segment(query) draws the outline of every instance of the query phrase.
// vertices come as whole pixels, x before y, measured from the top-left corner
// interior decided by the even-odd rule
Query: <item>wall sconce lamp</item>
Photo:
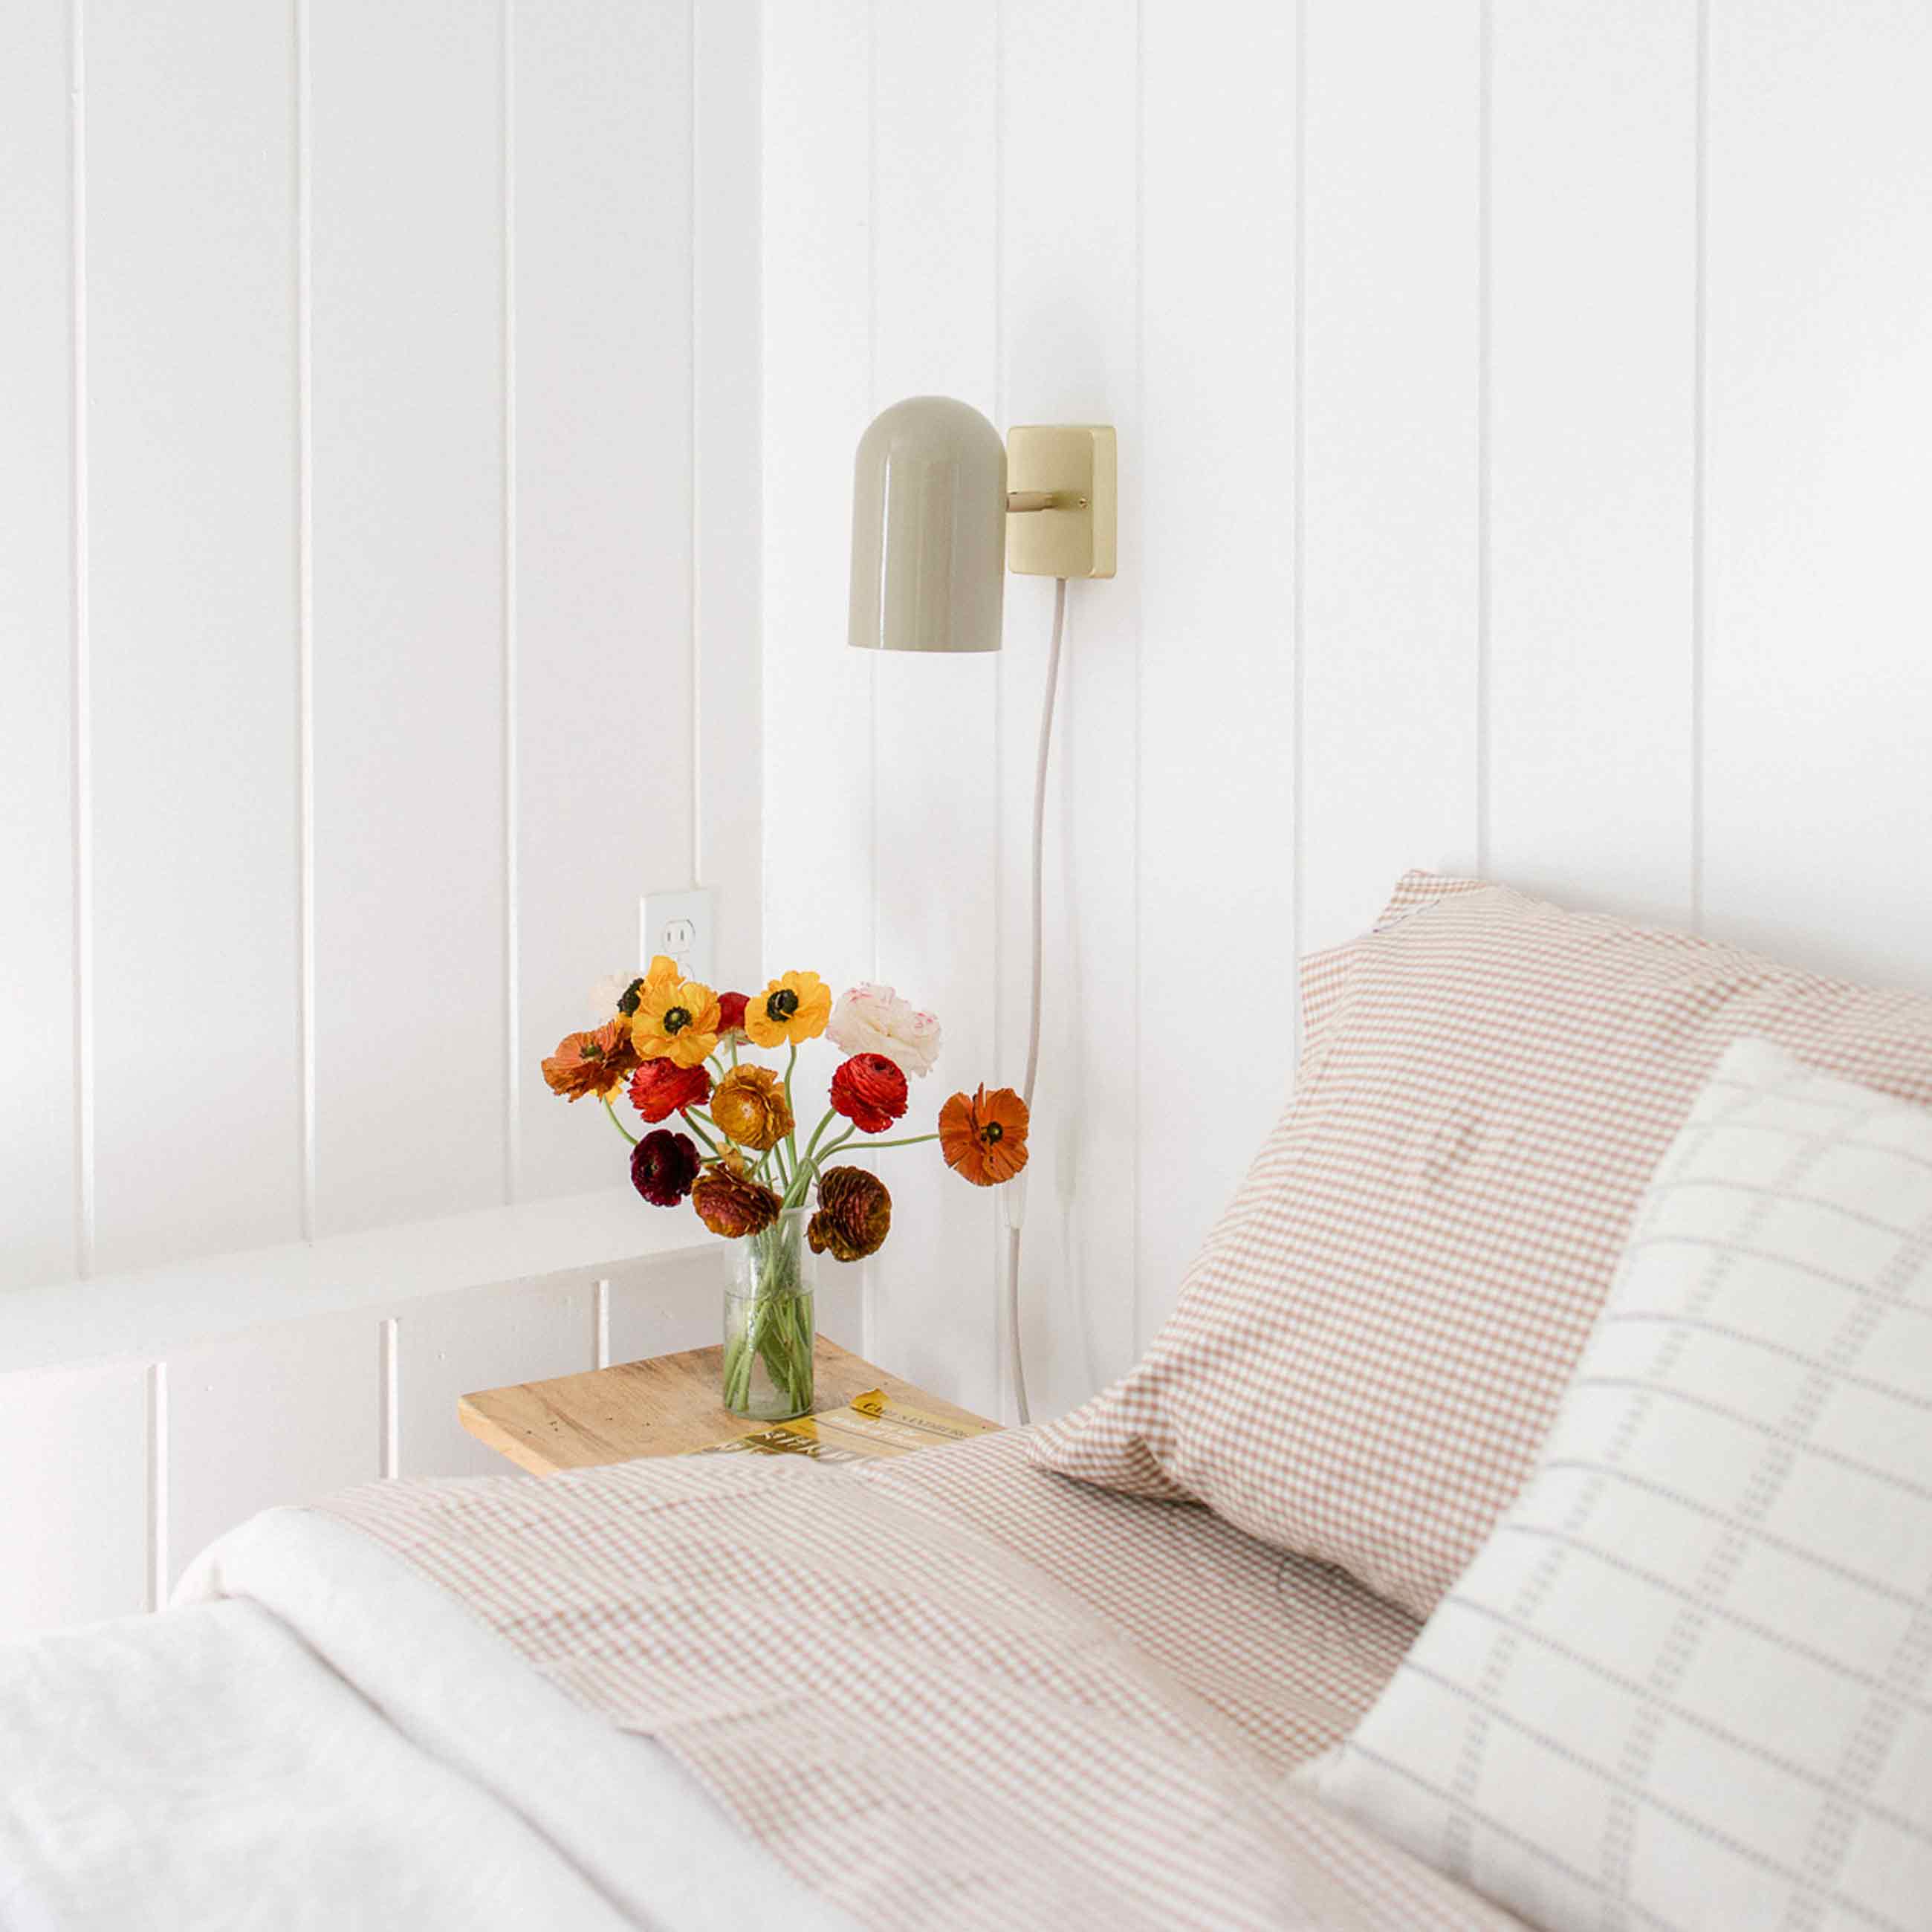
[[[1117,444],[1114,428],[1103,425],[1014,426],[1005,440],[980,412],[951,398],[907,398],[880,412],[860,440],[855,471],[848,641],[859,649],[947,652],[986,652],[1002,648],[1004,575],[1007,571],[1056,578],[1055,602],[1036,758],[1032,827],[1030,1009],[1022,1098],[1032,1108],[1040,1049],[1042,971],[1042,877],[1046,787],[1070,578],[1113,577],[1117,563]],[[1000,1190],[1010,1232],[1002,1312],[1018,1420],[1030,1420],[1018,1315],[1018,1268],[1024,1176]]]
[[[1112,577],[1117,564],[1116,440],[1110,426],[1015,426],[1005,440],[980,412],[951,398],[916,397],[892,405],[877,417],[860,438],[855,470],[849,642],[858,648],[954,652],[987,652],[1000,648],[1005,571],[1063,578]]]

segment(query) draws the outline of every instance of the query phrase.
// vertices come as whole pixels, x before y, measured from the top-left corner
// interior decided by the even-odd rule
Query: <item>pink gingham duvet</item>
[[[378,1485],[344,1492],[321,1507],[427,1573],[551,1681],[620,1727],[656,1737],[801,1881],[859,1917],[961,1928],[1105,1922],[1114,1928],[1482,1928],[1515,1922],[1287,1785],[1287,1773],[1346,1732],[1394,1672],[1414,1625],[1343,1577],[1251,1540],[1204,1512],[1088,1489],[1030,1466],[1021,1432],[854,1469],[752,1457],[643,1461],[544,1479]]]

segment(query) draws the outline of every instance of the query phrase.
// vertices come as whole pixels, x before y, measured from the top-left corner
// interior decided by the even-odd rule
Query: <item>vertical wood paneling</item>
[[[1137,8],[1127,0],[1070,0],[1053,8],[1008,10],[1003,52],[1002,358],[1008,423],[1108,422],[1118,429],[1121,462],[1120,576],[1072,586],[1048,828],[1046,1028],[1040,1072],[1040,1128],[1030,1141],[1022,1294],[1031,1395],[1044,1411],[1065,1405],[1126,1368],[1135,1354],[1137,1138],[1138,742],[1142,444],[1140,436]],[[1003,842],[1000,1040],[1005,1065],[1018,1073],[1025,1041],[1029,825],[1034,744],[1046,662],[1052,586],[1044,579],[1010,579],[1001,697],[1000,814]]]
[[[397,1316],[398,1474],[403,1476],[507,1474],[502,1460],[470,1436],[457,1418],[458,1397],[467,1392],[587,1370],[594,1366],[595,1286],[592,1279],[512,1282],[428,1298]]]
[[[0,873],[6,899],[0,955],[0,1288],[68,1274],[76,1263],[74,803],[73,345],[70,40],[67,10],[47,4],[0,13],[0,226],[11,283],[35,297],[0,304],[0,608],[6,666],[4,702],[0,702]]]
[[[722,1301],[728,1250],[722,1240],[712,1249],[666,1259],[636,1264],[609,1276],[608,1312],[609,1360],[616,1364],[718,1344],[722,1336]],[[823,1304],[815,1310],[821,1329],[826,1326]]]
[[[514,331],[514,748],[518,1022],[515,1065],[520,1198],[591,1187],[620,1172],[617,1138],[548,1093],[537,1066],[562,1034],[587,1023],[584,995],[594,980],[636,964],[638,894],[687,882],[692,867],[691,583],[691,207],[690,20],[688,5],[512,0],[512,312]]]
[[[871,765],[872,657],[845,647],[852,456],[868,416],[868,32],[864,0],[832,0],[822,7],[767,8],[764,40],[766,146],[764,156],[765,409],[764,866],[765,971],[810,967],[841,986],[869,970],[872,959]]]
[[[1932,837],[1928,728],[1932,705],[1932,582],[1924,566],[1932,468],[1932,16],[1921,7],[1767,3],[1712,10],[1708,86],[1707,623],[1704,900],[1708,931],[1826,968],[1932,985],[1932,895],[1924,889]]]
[[[715,972],[727,987],[763,984],[760,879],[764,727],[760,678],[763,508],[760,485],[763,322],[761,298],[762,7],[759,0],[707,0],[696,10],[692,69],[694,357],[692,396],[695,484],[692,550],[696,576],[696,609],[698,878],[713,890]]]
[[[446,0],[397,8],[370,0],[330,0],[311,20],[314,651],[315,1094],[318,1233],[482,1206],[502,1198],[506,1165],[504,380],[502,37],[497,11]],[[583,748],[588,762],[620,758],[603,728],[614,693]],[[424,137],[424,104],[434,103],[434,138]],[[600,866],[584,890],[606,889]]]
[[[183,12],[100,0],[87,8],[88,412],[96,1261],[106,1270],[291,1238],[299,1232],[302,1131],[292,1070],[297,1062],[296,412],[294,50],[290,11],[234,0]]]
[[[1696,11],[1672,0],[1650,0],[1609,10],[1583,0],[1495,0],[1492,104],[1490,746],[1488,866],[1493,875],[1562,898],[1684,925],[1693,917],[1693,585],[1697,46]]]
[[[998,200],[995,11],[917,0],[875,10],[874,407],[923,393],[957,396],[998,422]],[[940,1066],[914,1088],[903,1132],[931,1132],[943,1100],[960,1085],[1018,1078],[994,1060],[998,850],[988,836],[988,792],[997,769],[998,661],[993,655],[880,654],[876,666],[875,963],[879,977],[940,1017],[946,1032]],[[883,1154],[876,1163],[896,1202],[892,1239],[871,1266],[869,1346],[914,1381],[945,1377],[968,1406],[992,1413],[998,1402],[995,1202],[950,1174],[932,1146]]]
[[[1304,621],[1300,943],[1305,951],[1333,944],[1367,925],[1406,866],[1478,860],[1479,156],[1480,37],[1478,0],[1424,7],[1394,0],[1308,0],[1304,202]]]
[[[0,1376],[0,1636],[140,1611],[147,1604],[147,1376],[144,1365],[134,1364],[77,1370]]]
[[[1292,894],[1287,889],[1293,813],[1292,518],[1296,16],[1286,7],[1251,21],[1237,63],[1184,0],[1151,0],[1144,10],[1144,431],[1137,462],[1144,489],[1139,820],[1140,1341],[1144,1344],[1170,1308],[1181,1276],[1284,1100],[1289,1074]],[[1180,1018],[1210,982],[1216,1004],[1285,1016],[1281,1025],[1192,1027]]]
[[[381,1475],[384,1384],[380,1321],[358,1311],[290,1323],[233,1340],[185,1350],[168,1360],[163,1472],[165,1516],[164,1573],[170,1589],[188,1564],[215,1537],[265,1508],[307,1502],[336,1489]]]

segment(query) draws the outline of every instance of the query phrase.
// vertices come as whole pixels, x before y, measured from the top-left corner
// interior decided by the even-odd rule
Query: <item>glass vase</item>
[[[731,1268],[724,1297],[722,1370],[724,1402],[732,1413],[757,1420],[784,1420],[809,1412],[814,1398],[814,1289],[816,1262],[805,1237],[811,1209],[802,1206],[784,1211],[770,1228],[732,1244]]]

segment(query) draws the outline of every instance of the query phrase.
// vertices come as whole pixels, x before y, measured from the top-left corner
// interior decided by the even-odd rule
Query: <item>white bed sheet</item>
[[[325,1516],[274,1510],[218,1542],[188,1573],[169,1612],[0,1646],[0,1926],[7,1932],[124,1932],[126,1928],[408,1928],[413,1932],[648,1928],[653,1932],[727,1932],[778,1918],[800,1932],[854,1932],[848,1918],[800,1886],[720,1812],[660,1748],[579,1708],[448,1596],[374,1543]]]

